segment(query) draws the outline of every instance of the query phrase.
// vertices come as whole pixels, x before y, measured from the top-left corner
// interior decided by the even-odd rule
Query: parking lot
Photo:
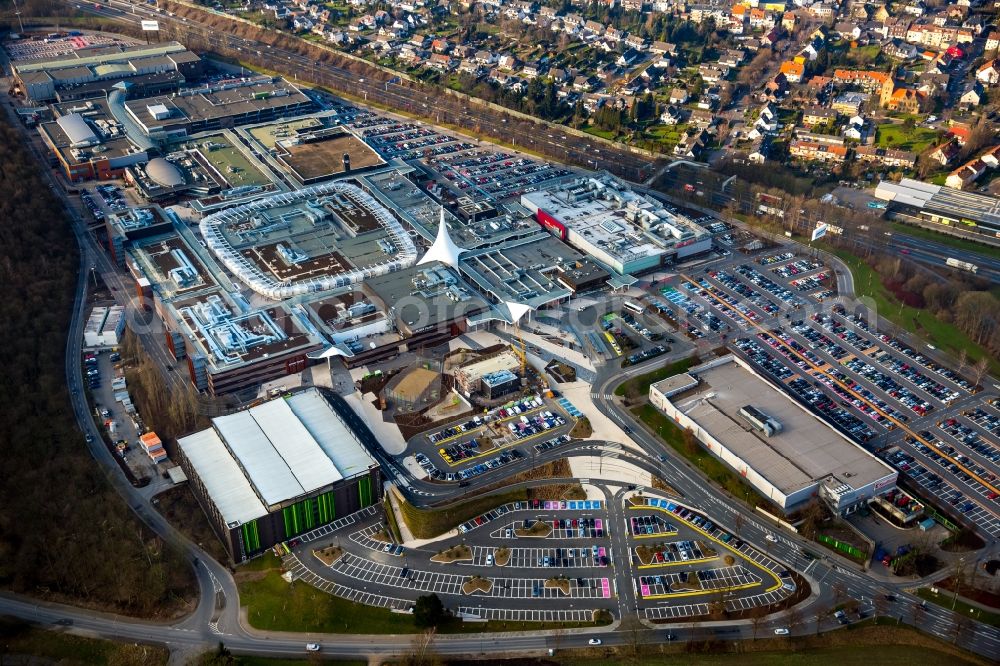
[[[704,277],[684,279],[671,299],[718,331],[722,323],[742,333],[733,343],[738,352],[816,413],[824,417],[848,437],[885,457],[890,447],[900,447],[887,462],[911,478],[943,509],[976,525],[992,536],[999,536],[997,476],[1000,471],[1000,446],[994,433],[1000,426],[1000,416],[995,397],[986,395],[969,380],[890,335],[876,330],[873,324],[836,303],[828,309],[803,316],[799,292],[811,295],[823,290],[823,280],[808,280],[828,272],[816,262],[785,253],[738,265],[735,276],[727,271],[710,272]],[[764,302],[743,300],[736,306],[716,284],[745,298],[748,283],[763,293]],[[786,316],[778,319],[768,305],[778,305]],[[758,268],[770,271],[779,282],[765,276]]]
[[[341,107],[336,114],[336,122],[348,126],[385,159],[398,159],[408,161],[419,161],[436,177],[430,185],[439,197],[446,189],[452,197],[469,196],[478,200],[492,200],[499,202],[517,199],[522,193],[536,190],[555,180],[569,176],[573,172],[561,166],[513,154],[467,141],[438,131],[423,123],[402,122],[370,112],[350,107]]]

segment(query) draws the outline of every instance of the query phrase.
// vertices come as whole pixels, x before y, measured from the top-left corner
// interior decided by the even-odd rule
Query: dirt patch
[[[585,500],[587,496],[586,491],[579,485],[572,485],[562,494],[562,499],[571,500]]]
[[[472,561],[472,549],[466,545],[456,545],[435,555],[430,558],[432,562],[441,563],[451,563],[461,561]]]
[[[343,555],[343,551],[340,547],[334,546],[312,551],[313,555],[325,565],[328,566],[332,566]]]
[[[968,552],[978,550],[985,546],[985,542],[974,532],[966,528],[959,529],[959,531],[942,541],[940,545],[941,549],[948,552]]]
[[[588,418],[586,417],[581,417],[576,423],[570,432],[571,437],[579,439],[585,439],[590,437],[593,433],[593,428]]]
[[[671,486],[662,478],[654,474],[651,478],[651,484],[652,488],[663,492],[667,494],[679,498],[684,496],[681,493]]]
[[[736,562],[735,558],[731,555],[728,555],[724,556],[723,560],[727,566],[733,566]]]
[[[552,531],[552,527],[548,522],[542,521],[537,521],[528,528],[516,528],[513,533],[520,538],[546,538]]]
[[[509,563],[511,555],[510,549],[505,547],[495,549],[494,554],[494,563],[498,566],[505,566]]]
[[[570,582],[568,579],[560,578],[552,578],[545,581],[544,586],[547,589],[559,589],[564,596],[569,596]]]
[[[640,545],[635,548],[636,555],[642,565],[649,565],[653,560],[657,551],[652,547],[645,545]]]
[[[488,593],[492,590],[493,582],[488,579],[478,577],[474,577],[464,581],[462,588],[463,593],[467,595],[473,594],[477,592]]]
[[[707,557],[715,557],[718,555],[718,551],[713,547],[709,544],[703,541],[696,541],[696,543],[706,558]]]

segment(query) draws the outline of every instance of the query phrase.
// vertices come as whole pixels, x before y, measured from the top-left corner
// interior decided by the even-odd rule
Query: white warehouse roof
[[[83,116],[78,113],[72,113],[61,117],[56,120],[57,124],[66,135],[72,147],[95,145],[100,143],[95,133],[90,127]]]
[[[227,524],[240,523],[265,515],[267,508],[305,495],[366,471],[375,462],[358,438],[315,388],[287,398],[275,399],[253,408],[213,419],[213,427],[178,440],[179,445],[195,470]]]

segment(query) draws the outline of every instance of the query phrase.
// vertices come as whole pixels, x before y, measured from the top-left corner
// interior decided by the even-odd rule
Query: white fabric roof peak
[[[416,265],[421,265],[437,261],[457,269],[460,254],[466,250],[460,247],[454,242],[450,236],[445,219],[445,211],[441,206],[439,227],[435,241],[424,256]]]

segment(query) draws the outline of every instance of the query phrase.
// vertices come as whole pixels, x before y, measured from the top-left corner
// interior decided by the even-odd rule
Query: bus
[[[626,300],[623,304],[624,308],[632,312],[637,314],[641,314],[645,312],[645,307],[637,302],[633,301]]]

